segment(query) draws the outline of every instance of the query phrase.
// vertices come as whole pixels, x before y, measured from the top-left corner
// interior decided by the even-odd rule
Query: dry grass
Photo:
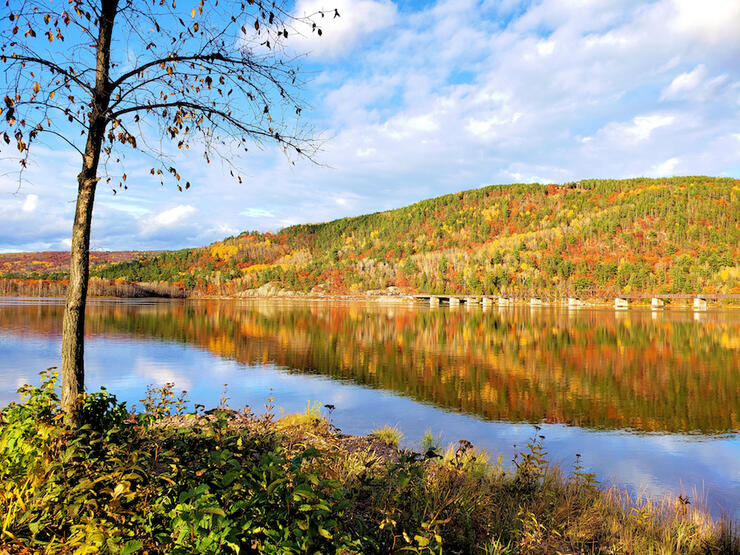
[[[403,439],[403,435],[397,427],[386,425],[382,427],[375,429],[370,432],[370,436],[387,445],[394,447],[399,447],[400,443]]]
[[[571,476],[523,452],[519,469],[514,473],[503,471],[501,457],[493,462],[488,454],[464,441],[443,451],[429,441],[423,444],[433,456],[427,457],[408,451],[392,448],[384,433],[375,432],[364,438],[344,436],[323,421],[308,417],[307,413],[283,418],[276,425],[286,434],[300,430],[300,439],[295,443],[295,435],[290,441],[293,447],[318,446],[324,454],[313,470],[341,483],[355,501],[355,518],[376,523],[383,551],[410,548],[422,552],[438,543],[445,553],[623,553],[627,554],[710,553],[740,553],[740,543],[733,524],[726,520],[716,520],[694,503],[687,504],[672,495],[659,499],[635,498],[615,487],[605,490],[578,467]],[[411,530],[417,531],[416,537],[408,534]],[[285,419],[291,426],[280,424]]]
[[[429,433],[422,447],[431,457],[399,449],[400,435],[397,429],[386,426],[364,437],[343,435],[322,416],[320,405],[309,405],[303,413],[283,415],[275,422],[233,412],[230,421],[234,427],[277,433],[279,443],[295,452],[310,447],[321,449],[322,457],[310,463],[311,470],[341,484],[353,502],[353,517],[364,522],[375,522],[383,550],[411,548],[422,552],[438,540],[444,552],[505,554],[524,553],[623,553],[627,554],[710,553],[740,553],[740,543],[733,523],[726,520],[715,520],[694,501],[688,505],[673,495],[658,499],[633,497],[616,487],[604,490],[578,467],[571,476],[538,460],[536,440],[528,453],[521,453],[519,470],[504,472],[501,457],[492,462],[490,455],[466,442],[442,450]],[[193,425],[194,420],[172,421],[172,425]],[[409,536],[411,530],[425,530],[426,536]]]

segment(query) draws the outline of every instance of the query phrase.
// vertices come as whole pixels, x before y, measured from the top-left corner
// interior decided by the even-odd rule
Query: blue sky
[[[585,178],[620,178],[638,176],[707,175],[740,177],[740,3],[736,0],[658,0],[651,2],[604,0],[478,1],[297,0],[296,15],[322,8],[338,8],[342,17],[325,21],[323,38],[291,36],[291,49],[308,53],[305,65],[311,76],[304,96],[311,108],[303,114],[323,143],[317,164],[299,160],[293,166],[278,148],[253,148],[239,161],[248,179],[237,185],[219,164],[203,165],[199,159],[184,161],[192,188],[180,194],[172,185],[161,187],[145,177],[149,166],[133,161],[127,169],[129,189],[116,195],[101,186],[96,202],[91,247],[96,250],[160,249],[202,245],[245,230],[275,230],[294,223],[316,222],[403,206],[425,198],[486,185],[519,182],[565,182]],[[80,156],[53,144],[37,147],[35,159],[20,188],[11,162],[0,159],[0,251],[68,249]]]

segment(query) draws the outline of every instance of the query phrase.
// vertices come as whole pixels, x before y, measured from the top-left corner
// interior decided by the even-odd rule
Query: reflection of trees
[[[89,333],[125,334],[200,345],[213,353],[248,364],[273,363],[295,371],[316,373],[405,394],[415,399],[493,419],[566,422],[588,427],[629,428],[645,431],[724,431],[737,429],[740,407],[740,324],[718,314],[707,314],[699,324],[690,315],[666,312],[653,322],[649,313],[534,311],[527,309],[476,311],[418,310],[401,307],[213,302],[138,304],[105,303],[88,308]],[[22,320],[33,333],[58,333],[61,308],[26,305],[0,309],[0,327]]]

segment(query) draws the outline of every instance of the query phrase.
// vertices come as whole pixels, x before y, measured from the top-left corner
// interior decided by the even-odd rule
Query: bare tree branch
[[[285,56],[283,46],[294,26],[303,25],[312,32],[322,33],[312,18],[292,16],[293,4],[283,1],[243,0],[202,0],[190,10],[178,9],[174,2],[133,0],[14,0],[5,0],[8,16],[0,19],[0,82],[6,91],[0,105],[0,149],[11,148],[20,152],[19,184],[38,136],[45,133],[81,154],[81,166],[72,238],[69,294],[65,308],[62,347],[62,404],[71,412],[84,385],[84,314],[89,268],[89,245],[93,206],[98,182],[110,183],[109,163],[124,166],[129,150],[145,155],[161,167],[149,171],[156,178],[171,177],[181,191],[183,179],[170,153],[200,147],[207,164],[214,155],[229,165],[234,180],[242,183],[235,148],[246,150],[246,143],[271,142],[311,160],[316,147],[309,132],[297,123],[303,108],[299,95],[303,82],[299,77],[299,57]],[[127,173],[122,170],[117,187],[126,189]],[[159,144],[152,140],[158,132]]]

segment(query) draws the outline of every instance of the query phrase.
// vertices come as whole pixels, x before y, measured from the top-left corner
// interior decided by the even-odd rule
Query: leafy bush
[[[514,473],[508,473],[464,440],[443,455],[437,440],[429,432],[423,444],[427,455],[379,446],[376,439],[344,436],[320,417],[320,406],[309,405],[305,414],[273,422],[270,404],[263,418],[231,410],[225,404],[205,414],[185,413],[185,394],[175,397],[171,384],[149,390],[142,414],[132,414],[107,391],[84,395],[75,422],[62,412],[56,390],[56,372],[46,371],[40,387],[23,386],[21,403],[11,403],[0,415],[0,552],[131,553],[296,553],[300,552],[383,553],[402,550],[420,553],[661,552],[702,553],[738,553],[738,543],[730,523],[714,521],[685,502],[634,502],[616,490],[603,492],[578,458],[570,479],[548,469],[541,435],[537,431],[524,451],[516,456]]]
[[[262,552],[325,551],[337,548],[359,550],[360,539],[351,539],[342,517],[348,505],[342,488],[311,470],[313,460],[321,454],[315,447],[287,453],[270,430],[235,426],[228,410],[216,411],[212,417],[200,417],[196,427],[194,414],[184,417],[180,426],[167,425],[169,407],[149,402],[156,412],[130,416],[112,394],[103,391],[85,396],[77,425],[66,420],[55,392],[56,372],[44,374],[42,387],[22,387],[24,402],[10,405],[3,411],[0,441],[0,514],[4,514],[1,540],[58,551],[63,547],[71,551],[129,553],[140,549],[173,553],[216,553],[239,550],[245,546]]]

